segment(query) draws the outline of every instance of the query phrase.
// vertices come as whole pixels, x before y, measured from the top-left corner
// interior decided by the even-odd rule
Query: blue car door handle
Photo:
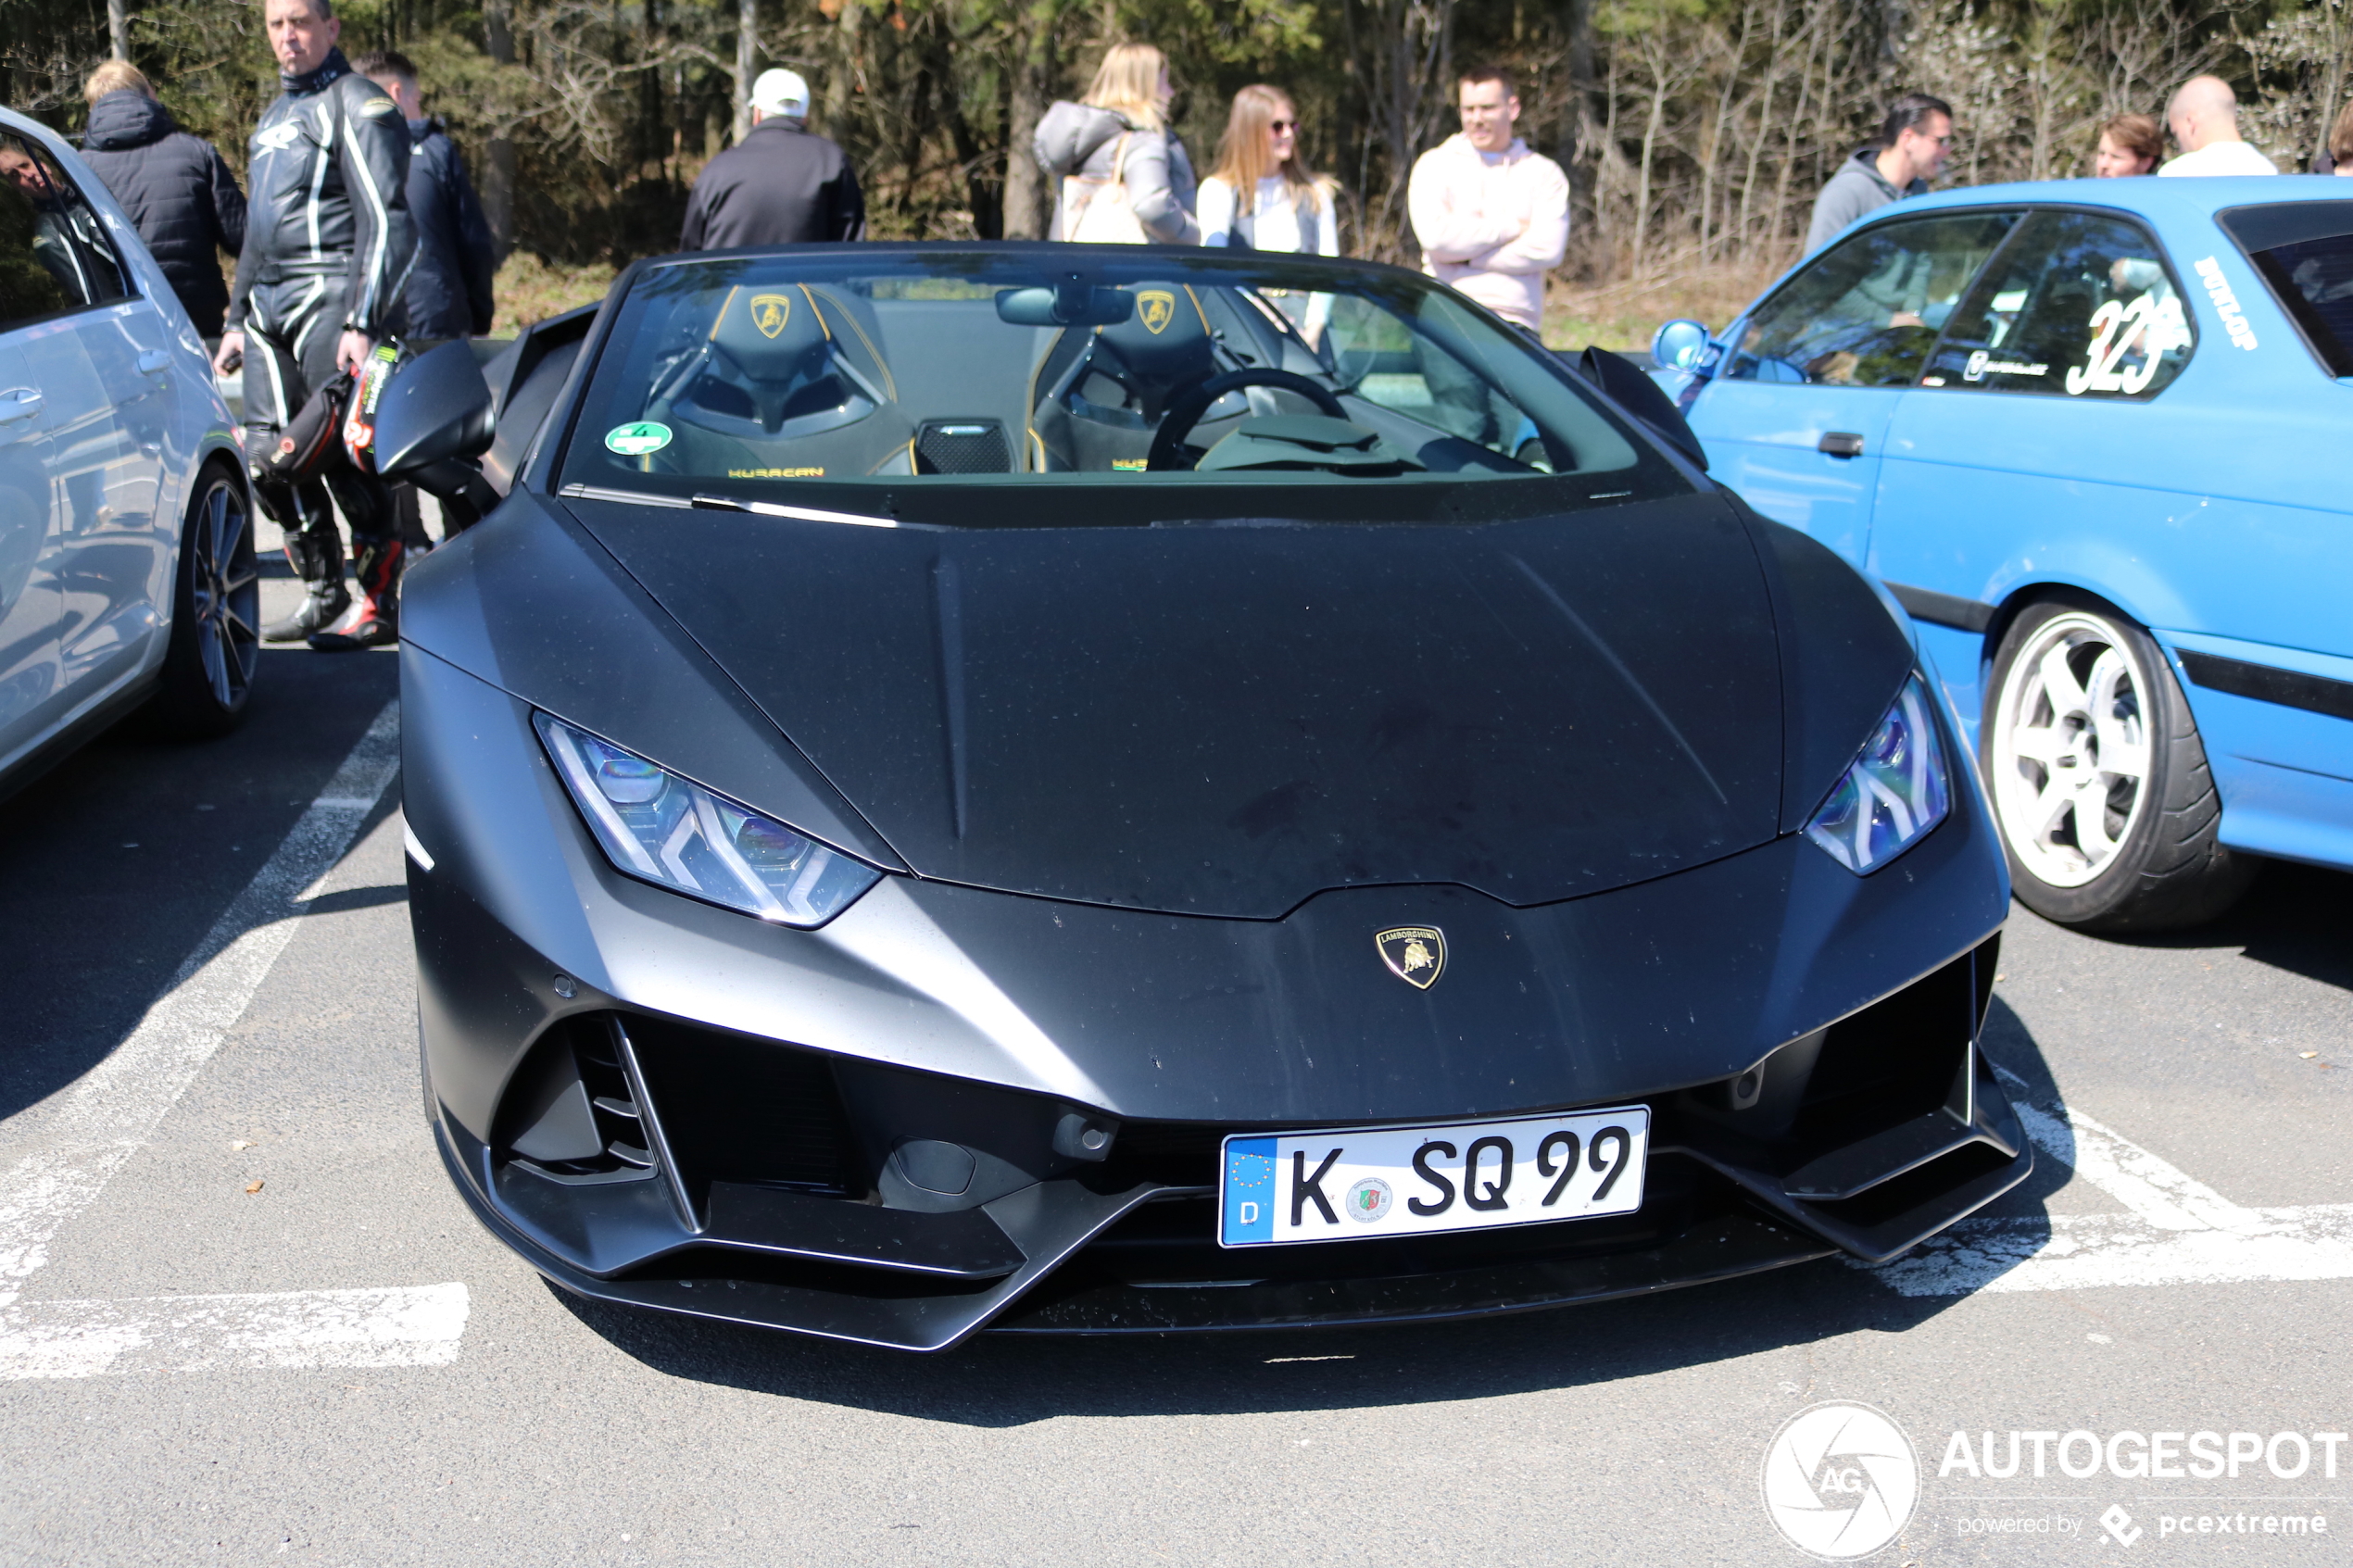
[[[168,370],[170,363],[170,357],[164,350],[151,349],[141,353],[136,361],[136,370],[142,373],[158,373]]]
[[[0,425],[32,417],[40,412],[44,404],[43,395],[37,390],[31,388],[17,388],[0,392]]]
[[[1828,432],[1821,436],[1818,444],[1818,451],[1836,458],[1851,458],[1862,456],[1865,449],[1865,438],[1861,433],[1843,432]]]

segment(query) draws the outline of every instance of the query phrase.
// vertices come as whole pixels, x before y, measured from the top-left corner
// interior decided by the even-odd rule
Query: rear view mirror
[[[490,393],[470,342],[459,340],[442,345],[400,369],[385,387],[375,413],[374,450],[378,475],[389,480],[408,478],[446,459],[476,458],[492,445],[496,423]]]
[[[1710,333],[1705,325],[1695,320],[1678,319],[1663,324],[1655,335],[1651,351],[1654,363],[1662,370],[1694,370],[1702,369],[1704,357],[1711,344]]]
[[[1131,319],[1135,307],[1133,296],[1115,287],[1092,285],[1073,280],[1044,287],[1000,290],[994,296],[999,318],[1009,324],[1036,327],[1118,325]]]

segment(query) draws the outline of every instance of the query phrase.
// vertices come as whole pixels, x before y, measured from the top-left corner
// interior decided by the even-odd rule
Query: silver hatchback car
[[[149,704],[166,730],[191,736],[224,732],[242,715],[256,666],[258,582],[245,461],[230,412],[216,389],[197,332],[120,207],[71,149],[45,127],[0,108],[0,794],[132,708]]]

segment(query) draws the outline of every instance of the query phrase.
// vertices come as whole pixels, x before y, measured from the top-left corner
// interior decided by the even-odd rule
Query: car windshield
[[[559,470],[563,486],[875,508],[943,486],[1034,495],[1040,486],[1116,485],[1164,497],[1213,485],[1272,484],[1301,493],[1279,510],[1317,512],[1320,493],[1413,492],[1431,510],[1434,486],[1521,487],[1549,508],[1681,492],[1690,486],[1552,356],[1433,283],[1392,269],[1109,247],[936,249],[858,246],[830,256],[721,257],[654,264],[634,277],[598,358]],[[1084,521],[1063,508],[1038,517],[1037,521]],[[1134,508],[1088,514],[1133,521]]]

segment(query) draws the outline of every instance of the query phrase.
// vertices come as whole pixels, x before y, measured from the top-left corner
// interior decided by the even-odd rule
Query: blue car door
[[[1858,565],[1866,558],[1886,430],[1905,390],[1914,383],[1947,316],[2018,219],[2014,211],[1973,210],[1882,221],[1858,228],[1812,257],[1732,330],[1730,352],[1689,410],[1690,422],[1710,454],[1713,473],[1771,519],[1803,530]]]
[[[2122,213],[2050,208],[2031,215],[1954,316],[1916,391],[1906,395],[1893,423],[1869,565],[1920,620],[1959,714],[1974,727],[1984,697],[1978,688],[1982,633],[1994,605],[2027,572],[2072,582],[2155,615],[2176,593],[2164,583],[2187,519],[2174,488],[2214,434],[2193,400],[2163,396],[2188,363],[2195,341],[2181,287],[2154,236]]]

